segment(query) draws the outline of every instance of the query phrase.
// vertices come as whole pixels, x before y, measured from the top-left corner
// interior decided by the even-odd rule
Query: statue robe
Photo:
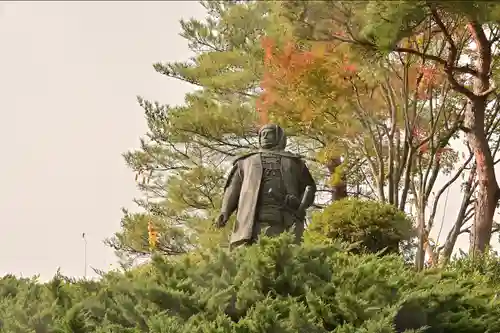
[[[256,218],[257,203],[259,198],[263,169],[260,153],[258,152],[243,156],[235,161],[226,183],[221,211],[225,213],[229,216],[237,209],[236,220],[230,242],[232,244],[248,241],[252,239]],[[281,169],[283,180],[287,194],[291,194],[295,196],[300,200],[305,190],[306,186],[312,186],[314,192],[316,189],[316,185],[305,163],[297,156],[287,152],[282,151],[275,152],[270,150],[270,153],[281,155]],[[296,237],[301,238],[304,228],[304,220],[300,221],[295,217],[289,217],[295,220],[291,224],[295,226],[296,232]],[[313,205],[314,195],[307,204],[307,206]]]

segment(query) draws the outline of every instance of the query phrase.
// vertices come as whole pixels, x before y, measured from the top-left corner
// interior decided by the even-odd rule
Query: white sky
[[[11,273],[26,276],[40,274],[42,280],[52,277],[59,266],[65,275],[82,276],[84,271],[82,231],[88,235],[88,265],[105,270],[116,260],[112,251],[102,243],[119,228],[122,207],[133,207],[132,200],[137,193],[132,172],[126,167],[121,155],[126,150],[137,147],[139,138],[147,131],[142,110],[136,103],[136,94],[170,104],[180,104],[190,87],[156,73],[151,66],[156,61],[186,60],[190,55],[185,41],[180,36],[179,18],[202,17],[203,9],[196,1],[145,2],[124,2],[0,2],[0,143],[3,156],[0,165],[0,275]],[[446,235],[460,204],[458,183],[450,193],[442,238]],[[459,246],[467,247],[467,237],[461,237]]]
[[[121,155],[125,151],[138,146],[139,137],[147,131],[142,110],[136,102],[136,95],[171,104],[181,104],[189,86],[155,73],[152,67],[153,62],[183,60],[190,56],[185,40],[179,35],[179,18],[202,17],[204,9],[195,1],[167,2],[69,2],[0,2],[0,144],[3,155],[0,165],[0,275],[11,273],[29,276],[40,273],[42,279],[51,278],[59,266],[66,275],[81,276],[84,272],[82,231],[87,233],[89,265],[105,270],[116,261],[113,252],[101,242],[119,229],[122,206],[133,207],[132,200],[136,193],[133,173],[126,167]]]

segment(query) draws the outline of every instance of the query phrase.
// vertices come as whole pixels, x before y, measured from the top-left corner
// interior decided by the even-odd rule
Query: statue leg
[[[250,240],[240,240],[242,241],[235,242],[230,244],[229,247],[229,251],[232,251],[237,249],[241,247],[251,245],[252,241]]]
[[[298,223],[297,221],[293,227],[293,230],[295,238],[295,243],[298,244],[302,243],[304,230],[304,223],[300,221]]]
[[[294,236],[295,238],[295,242],[296,244],[300,244],[302,242],[304,230],[305,228],[304,221],[299,220],[298,218],[291,214],[287,212],[285,212],[283,216],[284,216],[284,222],[286,230],[290,230]]]
[[[230,244],[229,250],[232,251],[243,246],[248,246],[257,242],[262,234],[268,237],[274,237],[278,236],[287,230],[286,226],[280,221],[255,221],[253,228],[252,234],[252,238],[247,240],[243,240]]]
[[[276,221],[257,221],[254,226],[253,232],[253,236],[252,238],[253,242],[257,242],[259,238],[263,235],[269,237],[276,237],[280,235],[287,230],[284,224]]]

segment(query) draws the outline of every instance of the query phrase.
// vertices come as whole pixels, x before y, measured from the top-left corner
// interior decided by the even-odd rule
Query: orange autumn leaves
[[[260,40],[264,53],[264,73],[261,83],[262,92],[257,102],[260,125],[268,123],[271,117],[279,122],[307,128],[313,126],[323,132],[326,125],[332,134],[347,137],[358,134],[362,130],[354,119],[352,106],[361,100],[365,105],[366,117],[374,117],[381,121],[391,116],[387,108],[375,75],[371,75],[369,66],[363,66],[353,51],[346,44],[320,43],[304,46],[291,40],[281,45],[266,37]],[[422,102],[431,98],[432,91],[439,88],[445,78],[435,66],[415,63],[409,66],[408,74],[409,88],[414,93],[410,94]],[[395,89],[402,89],[403,82],[400,78],[402,70],[401,64],[388,75]],[[419,133],[426,133],[425,122],[415,120],[413,124],[422,123],[418,129]],[[424,137],[413,132],[415,141],[420,142]],[[422,144],[421,149],[422,154],[428,152],[428,144]],[[438,153],[437,160],[441,157]]]
[[[313,62],[313,57],[311,53],[301,52],[297,52],[295,46],[290,42],[286,43],[285,48],[281,51],[276,48],[275,44],[271,39],[264,37],[261,42],[264,52],[264,65],[265,71],[261,83],[262,93],[257,103],[257,111],[259,112],[261,125],[269,122],[269,110],[275,107],[290,107],[285,98],[280,95],[284,87],[288,87],[296,81],[297,77],[301,76]]]
[[[436,147],[434,153],[435,157],[435,161],[438,163],[440,162],[442,157],[447,155],[444,155],[449,152],[453,152],[452,148],[446,147]],[[423,142],[429,134],[427,132],[423,130],[418,128],[414,128],[412,135],[416,140],[418,142]],[[432,153],[430,150],[431,147],[430,142],[427,141],[421,145],[418,150],[421,154]]]
[[[443,83],[445,79],[443,74],[438,70],[435,65],[429,65],[427,66],[421,65],[417,67],[412,69],[421,75],[421,81],[415,84],[416,86],[413,88],[417,90],[417,97],[422,100],[426,100],[431,98],[430,91],[434,89]]]
[[[261,83],[262,94],[257,102],[257,109],[260,115],[261,124],[268,122],[270,112],[275,117],[285,120],[305,123],[314,121],[318,116],[331,115],[342,105],[341,100],[347,93],[348,83],[344,82],[345,78],[354,74],[356,70],[355,64],[346,63],[345,59],[331,56],[332,52],[331,45],[325,44],[314,45],[307,49],[303,49],[296,43],[289,41],[280,48],[268,37],[261,40],[264,53],[264,61],[265,71]]]
[[[431,65],[423,65],[413,66],[409,68],[410,76],[410,88],[416,92],[415,97],[421,101],[425,101],[432,99],[432,95],[435,90],[439,90],[441,85],[444,83],[445,79],[444,74],[433,64]],[[453,150],[447,147],[437,147],[434,153],[430,151],[431,146],[428,141],[419,146],[419,152],[423,154],[427,153],[431,153],[435,154],[435,161],[439,163],[444,154]],[[422,127],[415,126],[412,134],[417,142],[423,142],[429,133]]]

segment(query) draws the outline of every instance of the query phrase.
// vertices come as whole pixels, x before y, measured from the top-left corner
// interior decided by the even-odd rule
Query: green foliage
[[[397,251],[399,244],[403,241],[409,241],[414,234],[411,220],[401,211],[392,205],[374,201],[370,201],[355,199],[346,199],[333,202],[321,212],[313,214],[312,221],[308,227],[305,236],[306,242],[313,242],[328,243],[332,241],[339,240],[350,244],[359,250],[368,251],[373,253],[378,252],[386,248],[390,251]]]
[[[126,253],[130,255],[134,253],[134,257],[139,257],[149,255],[150,251],[148,237],[148,222],[152,221],[155,228],[160,234],[157,244],[158,249],[165,254],[174,255],[181,254],[187,252],[192,241],[185,233],[180,226],[175,224],[167,225],[164,218],[144,213],[131,213],[126,210],[123,210],[124,215],[121,222],[121,232],[116,233],[114,237],[106,240],[105,243],[116,251],[118,255]],[[125,264],[129,258],[121,256]],[[182,219],[182,215],[176,218]]]
[[[197,90],[186,95],[183,105],[173,106],[138,98],[139,104],[143,108],[149,130],[141,141],[140,148],[124,154],[125,162],[137,176],[138,186],[144,197],[134,200],[143,211],[137,215],[125,213],[121,230],[107,241],[124,259],[151,255],[145,238],[147,221],[151,219],[159,231],[160,239],[159,250],[165,254],[183,253],[192,249],[227,245],[227,229],[223,233],[211,230],[210,225],[219,212],[224,178],[231,160],[241,154],[256,148],[256,136],[259,120],[255,107],[264,70],[263,61],[264,51],[261,44],[261,36],[271,36],[280,42],[288,32],[286,25],[280,24],[279,3],[257,2],[201,1],[208,13],[204,20],[189,19],[180,21],[182,35],[195,55],[191,59],[181,62],[155,63],[154,68],[158,73],[193,85]],[[297,140],[292,136],[289,143],[296,145]]]
[[[449,268],[459,272],[463,275],[468,276],[473,276],[474,279],[483,280],[493,285],[500,285],[500,258],[497,252],[493,251],[482,254],[476,254],[472,257],[464,254],[460,257],[450,263]]]
[[[457,168],[458,155],[452,151],[441,154],[451,140],[457,137],[463,117],[463,96],[458,96],[431,71],[432,60],[422,62],[417,55],[405,57],[387,57],[385,51],[375,57],[373,52],[379,49],[387,51],[410,41],[421,49],[430,37],[408,38],[425,24],[435,4],[448,25],[465,28],[465,24],[454,24],[458,12],[467,12],[485,22],[494,16],[496,5],[459,4],[450,9],[449,3],[399,0],[395,2],[366,1],[360,2],[333,1],[329,2],[294,1],[280,2],[258,1],[202,1],[208,13],[204,20],[189,19],[181,21],[181,34],[193,53],[193,57],[185,61],[153,64],[158,73],[193,85],[197,90],[186,95],[184,104],[176,106],[139,99],[149,128],[139,148],[124,154],[127,165],[138,175],[138,184],[143,196],[135,201],[143,211],[137,214],[124,214],[121,230],[107,241],[124,259],[151,255],[145,235],[147,222],[153,222],[160,235],[158,250],[165,254],[178,254],[201,248],[227,246],[229,227],[222,232],[211,230],[210,225],[218,213],[225,176],[231,159],[254,148],[258,118],[257,105],[268,112],[269,118],[285,126],[290,137],[289,149],[309,158],[308,165],[314,171],[320,191],[331,191],[341,180],[349,186],[348,191],[395,205],[401,209],[413,204],[421,213],[439,200],[436,178]],[[271,81],[269,55],[278,52],[278,62],[275,81],[287,81],[283,100],[274,93],[274,99],[287,102],[279,113],[259,98],[266,95],[265,81]],[[440,42],[433,42],[427,51],[438,56],[445,56]],[[377,240],[369,248],[393,245]],[[341,154],[344,163],[335,169],[335,162]],[[273,52],[265,49],[266,40],[271,41]],[[340,43],[337,37],[349,39],[354,43]],[[284,80],[282,69],[295,80]],[[429,95],[439,102],[429,103]],[[312,59],[313,66],[303,66]]]
[[[425,5],[425,1],[410,1],[400,0],[395,2],[379,1],[367,1],[365,10],[357,12],[359,23],[364,22],[365,24],[363,28],[360,32],[360,36],[374,43],[383,50],[390,51],[399,40],[412,34],[415,27],[421,24],[428,14],[428,11]]]
[[[198,89],[186,95],[184,104],[180,106],[165,105],[139,98],[139,103],[144,110],[149,131],[141,141],[140,148],[123,154],[127,164],[137,176],[138,186],[145,196],[134,201],[145,211],[139,215],[124,214],[121,230],[107,241],[121,256],[129,259],[143,255],[150,255],[146,235],[147,220],[152,220],[159,232],[160,240],[158,250],[165,254],[182,253],[195,248],[217,246],[228,241],[227,232],[215,232],[209,228],[218,213],[227,165],[237,155],[254,148],[254,137],[256,133],[256,116],[253,106],[262,71],[262,49],[258,38],[271,21],[264,15],[272,4],[262,3],[237,4],[225,1],[207,1],[202,3],[207,10],[207,17],[203,20],[190,19],[181,21],[181,36],[185,38],[194,55],[189,61],[154,64],[154,69],[160,74],[194,85]]]
[[[500,5],[494,2],[464,2],[442,1],[417,1],[399,0],[397,1],[366,1],[361,4],[347,5],[351,10],[352,15],[350,23],[360,28],[356,35],[357,38],[368,41],[374,44],[383,51],[392,51],[395,45],[404,38],[414,35],[421,24],[431,16],[431,9],[435,8],[442,13],[446,13],[443,21],[447,22],[451,20],[458,21],[465,18],[468,20],[477,20],[480,24],[497,23],[500,16]]]
[[[304,332],[327,333],[374,332],[393,332],[391,326],[396,311],[403,302],[419,303],[428,316],[428,333],[479,333],[500,331],[500,300],[494,298],[499,285],[493,286],[467,272],[435,271],[415,274],[398,256],[352,255],[331,245],[295,246],[291,235],[275,239],[264,239],[257,245],[228,254],[220,250],[208,252],[193,260],[188,256],[177,262],[157,255],[150,265],[125,273],[108,273],[98,282],[72,281],[58,275],[50,283],[40,284],[34,280],[18,279],[8,276],[0,280],[0,332],[45,332],[49,333],[112,332],[159,332],[163,333],[214,332],[244,332],[248,333],[267,332],[293,333]]]

